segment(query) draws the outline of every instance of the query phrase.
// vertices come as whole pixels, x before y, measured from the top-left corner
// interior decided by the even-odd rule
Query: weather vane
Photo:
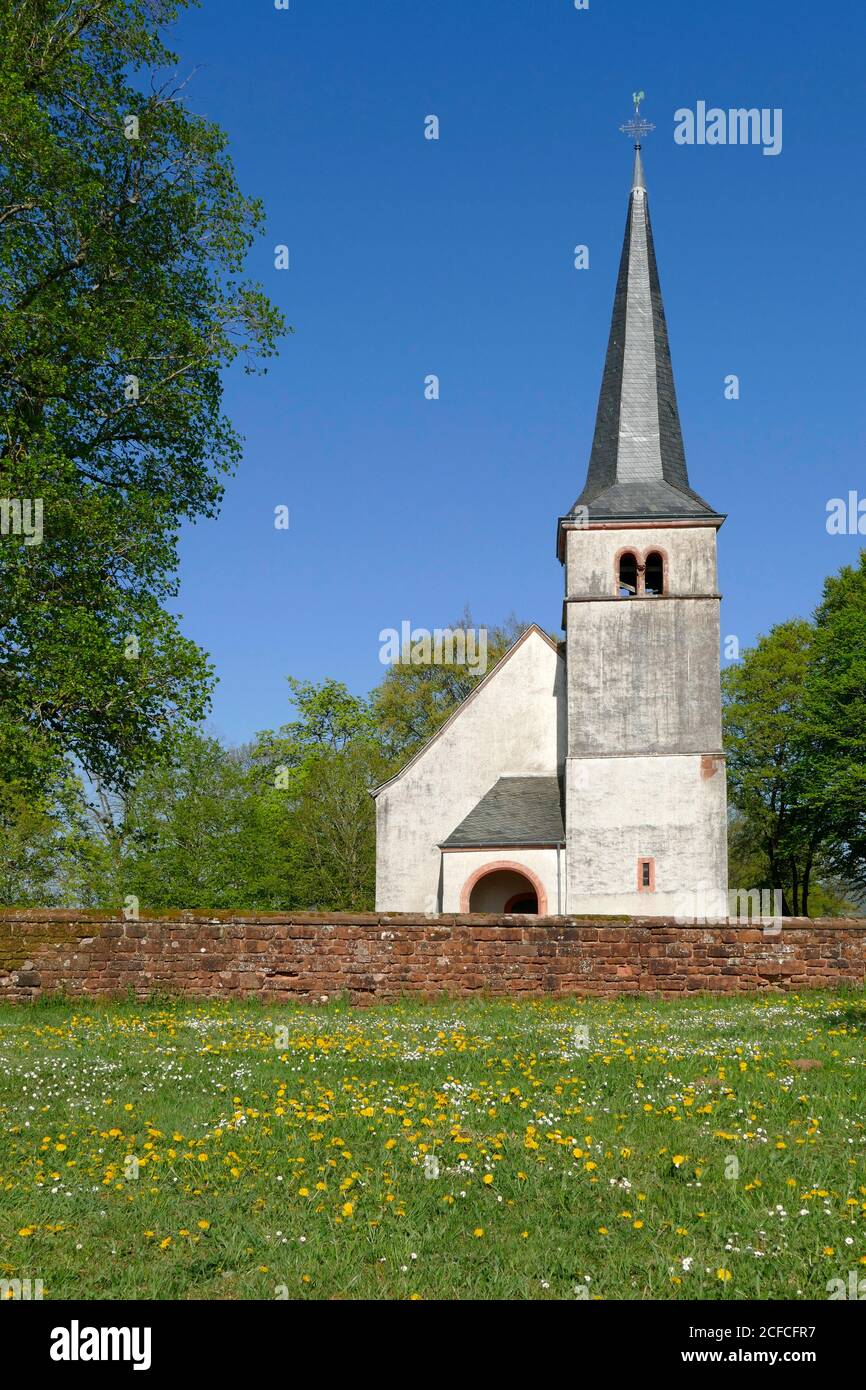
[[[649,134],[655,129],[655,125],[640,116],[640,105],[646,96],[644,91],[633,92],[632,98],[635,110],[635,118],[620,126],[620,131],[635,139],[635,146],[639,149],[642,138]]]

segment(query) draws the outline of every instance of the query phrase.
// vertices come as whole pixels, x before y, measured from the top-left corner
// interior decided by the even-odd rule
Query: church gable
[[[512,703],[518,709],[527,703],[520,696],[525,689],[528,695],[530,708],[522,712],[535,714],[533,692],[524,685],[528,663],[542,671],[546,669],[556,676],[556,663],[564,665],[560,645],[535,623],[527,628],[465,700],[460,704],[426,744],[412,757],[400,771],[374,791],[374,798],[394,787],[443,743],[451,752],[467,735],[457,728],[458,721],[475,726],[477,721],[482,723],[497,706]],[[490,729],[490,736],[495,738],[495,731]]]
[[[431,739],[394,778],[376,790],[377,832],[377,906],[383,910],[441,911],[441,846],[502,778],[558,778],[565,764],[566,734],[564,659],[557,643],[535,625],[526,630],[493,669]]]

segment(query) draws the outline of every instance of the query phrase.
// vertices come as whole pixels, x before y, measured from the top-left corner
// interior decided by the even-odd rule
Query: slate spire
[[[586,484],[569,515],[586,506],[590,520],[685,520],[718,516],[689,485],[649,211],[640,143],[635,145],[634,169],[611,325]]]

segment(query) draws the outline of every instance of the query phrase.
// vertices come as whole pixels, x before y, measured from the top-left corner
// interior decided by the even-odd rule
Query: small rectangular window
[[[638,861],[638,880],[637,884],[639,892],[651,892],[655,891],[655,862],[653,858],[640,858]]]

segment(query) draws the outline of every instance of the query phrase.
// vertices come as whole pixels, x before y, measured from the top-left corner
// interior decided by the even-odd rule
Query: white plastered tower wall
[[[721,731],[719,595],[716,574],[716,530],[713,525],[580,528],[568,531],[566,547],[566,589],[569,746],[565,782],[566,854],[566,911],[576,913],[624,913],[643,916],[725,916],[727,887],[726,786]],[[653,551],[665,556],[666,593],[619,598],[617,559],[624,549],[643,557]],[[652,860],[652,891],[639,888],[640,861]]]
[[[462,886],[481,861],[460,852],[443,854],[439,846],[502,776],[561,776],[566,754],[566,706],[564,661],[556,643],[536,627],[529,628],[424,748],[397,775],[375,792],[377,828],[376,910],[422,912],[459,911]],[[556,900],[556,853],[549,851],[489,848],[481,857],[492,865],[506,859],[523,864],[541,879],[552,911]]]

